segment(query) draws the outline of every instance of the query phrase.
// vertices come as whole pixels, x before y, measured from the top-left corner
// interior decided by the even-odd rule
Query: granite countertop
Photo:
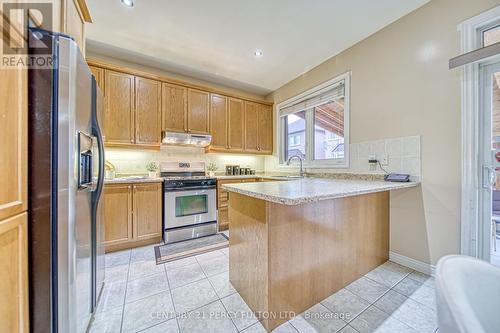
[[[104,183],[107,184],[121,184],[140,183],[159,183],[163,182],[163,178],[158,177],[154,178],[145,177],[139,176],[132,176],[130,177],[119,177],[111,179],[105,179]]]
[[[414,187],[419,185],[419,182],[399,183],[380,181],[347,180],[312,178],[304,178],[304,179],[273,182],[266,182],[223,185],[223,188],[229,191],[272,202],[287,205],[295,205],[324,200],[358,195]]]

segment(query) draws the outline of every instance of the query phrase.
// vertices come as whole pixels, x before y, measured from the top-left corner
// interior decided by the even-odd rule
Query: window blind
[[[313,94],[311,97],[307,97],[295,103],[280,109],[280,116],[284,116],[301,111],[315,107],[335,100],[345,96],[345,84],[343,79],[332,87],[328,87],[324,90]]]

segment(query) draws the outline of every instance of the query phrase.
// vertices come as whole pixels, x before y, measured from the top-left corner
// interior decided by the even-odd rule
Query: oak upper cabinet
[[[188,131],[189,133],[208,134],[209,132],[209,92],[188,88],[188,110],[187,115]]]
[[[87,5],[85,0],[50,0],[42,2],[50,2],[53,15],[51,20],[40,20],[41,18],[35,14],[38,11],[30,11],[30,18],[38,25],[42,28],[47,30],[61,32],[72,37],[78,45],[83,55],[85,55],[85,23],[92,23],[92,19]],[[35,3],[41,1],[32,1]]]
[[[106,98],[105,123],[105,144],[112,146],[129,145],[134,144],[135,139],[134,134],[135,111],[134,98],[134,76],[127,74],[105,69],[105,76]]]
[[[162,183],[155,183],[151,184],[134,184],[133,189],[133,224],[134,230],[133,232],[135,240],[157,239],[162,237],[162,196],[157,194],[161,193],[162,187]]]
[[[229,98],[228,105],[228,150],[233,151],[243,151],[244,147],[244,104],[243,100],[234,98]]]
[[[100,89],[103,94],[105,93],[104,90],[104,69],[99,67],[93,66],[89,66],[90,69],[96,80],[97,85]]]
[[[228,148],[228,135],[227,131],[228,127],[227,123],[228,119],[228,98],[224,96],[216,94],[211,94],[210,123],[210,132],[212,136],[211,149],[218,150],[224,150]]]
[[[161,82],[140,77],[135,77],[135,144],[140,145],[159,146],[161,141]]]
[[[198,134],[212,134],[212,142],[206,151],[258,154],[272,154],[273,146],[273,126],[272,105],[229,96],[216,92],[211,93],[182,83],[171,83],[161,77],[116,66],[108,65],[96,60],[90,60],[90,68],[98,84],[105,96],[105,109],[103,123],[105,145],[112,147],[160,149],[163,131]]]
[[[66,13],[65,32],[74,38],[75,42],[77,43],[81,50],[82,54],[85,54],[85,23],[87,20],[91,22],[90,17],[88,14],[88,9],[86,8],[85,1],[79,1],[65,0],[66,4]],[[83,13],[85,9],[87,11],[85,16]]]
[[[245,152],[259,152],[259,118],[258,120],[259,112],[259,104],[253,102],[245,101],[244,105],[245,111],[245,122],[244,120],[245,128]]]
[[[162,83],[162,106],[161,110],[162,124],[162,130],[164,131],[187,132],[187,88],[169,83]]]
[[[104,244],[107,250],[114,247],[112,246],[118,247],[122,244],[132,241],[132,184],[111,184],[105,186],[103,195],[104,203],[104,228],[105,240]]]
[[[258,125],[258,149],[260,153],[269,154],[273,154],[273,108],[271,105],[267,105],[261,104],[259,108]]]
[[[133,184],[106,184],[104,188],[104,199],[105,251],[107,252],[125,249],[155,243],[161,241],[162,237],[162,183],[135,183]]]

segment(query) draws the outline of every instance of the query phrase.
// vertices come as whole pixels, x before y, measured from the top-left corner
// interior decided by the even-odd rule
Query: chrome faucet
[[[300,168],[299,175],[300,177],[304,177],[303,164],[303,158],[299,155],[296,155],[289,157],[286,163],[289,166],[292,160],[293,159],[295,158],[299,160],[300,162]]]

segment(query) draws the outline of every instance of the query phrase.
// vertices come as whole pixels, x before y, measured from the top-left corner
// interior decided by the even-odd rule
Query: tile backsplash
[[[264,171],[264,156],[250,155],[228,154],[214,153],[206,154],[202,148],[184,147],[169,146],[167,147],[162,147],[160,151],[116,148],[106,148],[106,160],[110,162],[115,166],[117,174],[128,174],[147,173],[146,168],[146,163],[153,161],[157,162],[176,161],[194,162],[203,161],[207,163],[213,162],[217,164],[218,171],[225,171],[225,164],[237,164],[244,167],[248,167],[260,172]]]
[[[379,165],[372,165],[367,162],[370,157],[378,159],[387,158],[387,165],[381,165],[388,173],[403,173],[410,174],[413,180],[421,180],[421,136],[409,136],[405,137],[391,138],[350,144],[350,164],[349,168],[306,168],[307,173],[347,173],[370,174],[383,174],[384,172]],[[290,170],[290,168],[279,164],[278,157],[274,155],[266,157],[265,166],[265,171],[277,171]]]
[[[153,161],[157,162],[172,161],[181,161],[192,162],[203,161],[207,163],[216,162],[219,171],[223,172],[225,164],[237,164],[244,167],[248,167],[260,172],[292,171],[296,168],[285,167],[279,164],[277,156],[264,156],[254,155],[213,153],[205,154],[204,149],[187,147],[165,146],[159,151],[113,148],[106,148],[106,159],[115,165],[117,174],[127,174],[146,173],[146,163]],[[307,173],[347,173],[370,174],[384,174],[379,165],[370,165],[367,160],[372,156],[379,160],[387,156],[387,165],[381,166],[389,172],[410,174],[413,180],[421,180],[421,136],[411,136],[407,137],[391,138],[350,144],[350,168],[306,168]]]
[[[370,165],[367,160],[372,156],[379,160],[387,156],[387,165],[381,166],[389,172],[400,173],[406,173],[416,177],[421,177],[421,147],[420,136],[411,136],[409,137],[394,138],[350,144],[351,151],[350,162],[350,171],[358,173],[378,173],[383,172],[379,165]]]

